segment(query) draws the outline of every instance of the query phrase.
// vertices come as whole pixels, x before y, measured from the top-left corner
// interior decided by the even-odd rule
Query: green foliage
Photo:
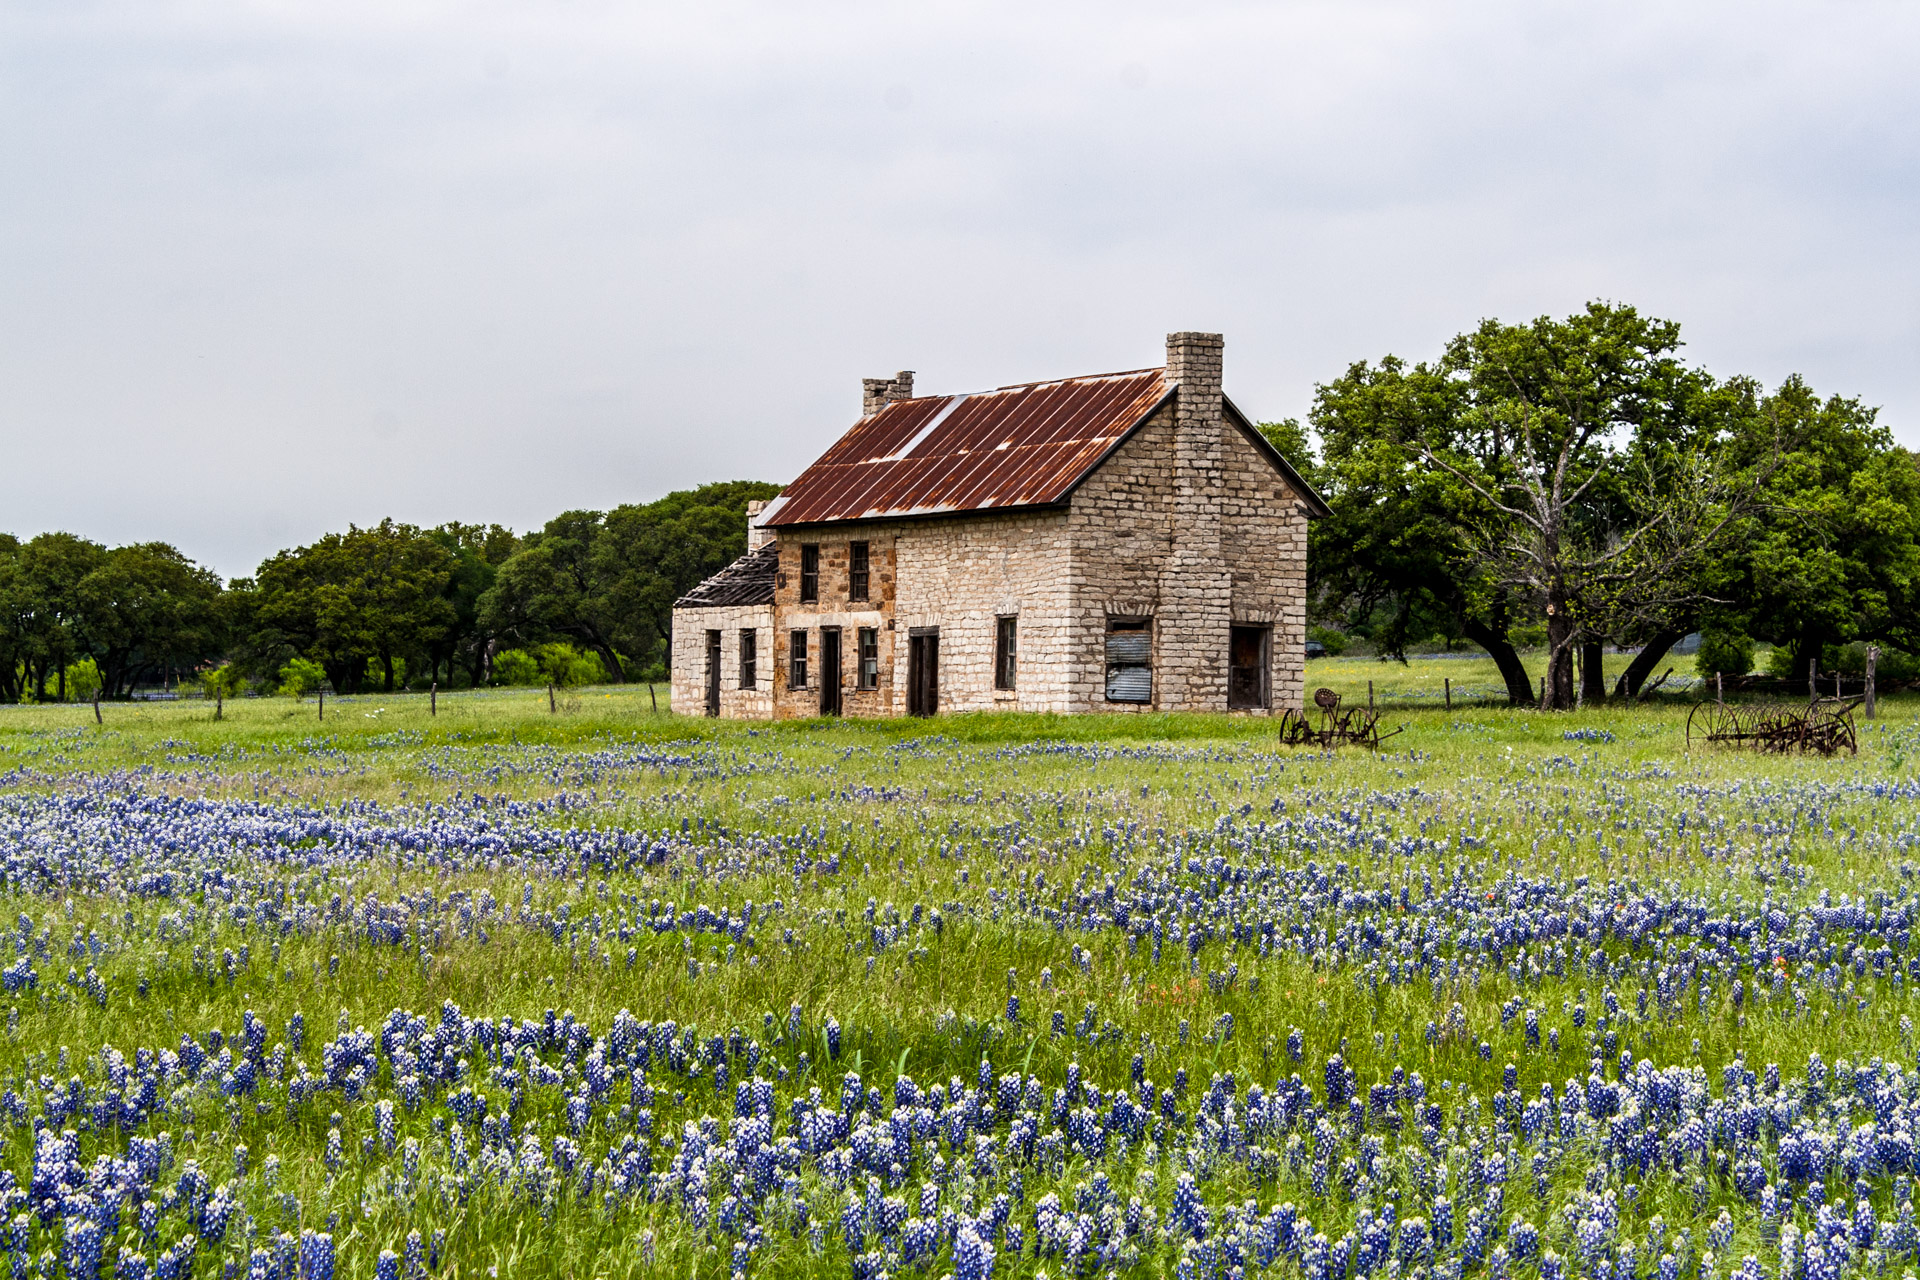
[[[138,680],[155,680],[219,656],[227,639],[219,578],[162,542],[111,548],[59,532],[42,534],[26,542],[0,534],[0,701],[59,699],[65,671],[83,658],[93,661],[100,689],[109,697],[127,693]]]
[[[494,655],[491,666],[494,684],[507,686],[532,686],[544,683],[545,677],[538,659],[525,650],[515,648],[502,651]]]
[[[63,682],[68,700],[80,702],[90,701],[103,684],[98,665],[92,657],[87,657],[69,665],[65,670]]]
[[[590,652],[584,654],[564,642],[553,642],[540,647],[535,655],[541,673],[545,680],[557,687],[567,688],[606,683],[607,673],[598,655]]]
[[[1876,679],[1891,682],[1910,682],[1920,677],[1920,658],[1903,650],[1882,645],[1875,664]],[[1850,677],[1864,677],[1868,644],[1863,641],[1856,641],[1837,648],[1833,656],[1833,668]]]
[[[1765,504],[1741,524],[1714,565],[1712,587],[1719,597],[1738,601],[1756,636],[1792,651],[1780,660],[1804,674],[1808,657],[1819,656],[1827,646],[1858,640],[1884,640],[1911,650],[1920,645],[1920,473],[1913,454],[1894,446],[1876,411],[1855,399],[1819,396],[1799,377],[1789,377],[1727,443],[1729,458],[1755,472],[1771,467],[1764,482]]]
[[[1752,639],[1742,631],[1723,627],[1708,629],[1702,632],[1701,643],[1695,658],[1695,669],[1699,675],[1710,679],[1715,675],[1744,676],[1754,668],[1754,645]]]
[[[317,663],[305,658],[294,657],[281,666],[278,673],[280,681],[278,693],[298,699],[321,688],[327,683],[326,671]]]
[[[253,583],[245,584],[245,620],[255,661],[278,665],[293,654],[321,664],[336,692],[356,693],[371,672],[389,693],[403,674],[405,659],[443,641],[458,619],[448,596],[457,557],[442,542],[415,527],[385,519],[376,527],[328,535],[309,546],[279,553],[262,565]]]
[[[648,505],[619,507],[607,513],[571,511],[553,519],[502,566],[479,606],[480,625],[491,633],[523,644],[563,640],[596,654],[610,677],[619,682],[627,678],[623,653],[651,666],[665,663],[674,600],[745,552],[745,503],[778,495],[779,486],[742,481],[711,484],[670,494]]]
[[[1800,660],[1792,648],[1787,646],[1774,646],[1765,653],[1765,670],[1768,675],[1781,678],[1805,678],[1808,664]]]
[[[1315,484],[1316,458],[1307,430],[1298,420],[1290,418],[1275,422],[1257,423],[1257,430],[1309,484]]]
[[[1338,656],[1346,651],[1350,643],[1349,637],[1343,632],[1318,625],[1307,627],[1307,640],[1321,644],[1328,656]]]

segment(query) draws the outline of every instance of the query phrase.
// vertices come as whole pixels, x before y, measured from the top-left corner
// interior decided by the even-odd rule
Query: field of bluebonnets
[[[1551,715],[1410,705],[1382,756],[1281,750],[1254,720],[953,718],[931,723],[737,726],[652,714],[645,694],[591,692],[548,711],[544,695],[341,702],[233,701],[218,724],[205,704],[1,711],[0,1240],[12,1277],[626,1276],[1293,1277],[1820,1280],[1908,1272],[1920,1243],[1913,1202],[1920,1081],[1913,1035],[1920,719],[1894,702],[1852,759],[1790,761],[1683,752],[1674,707]]]

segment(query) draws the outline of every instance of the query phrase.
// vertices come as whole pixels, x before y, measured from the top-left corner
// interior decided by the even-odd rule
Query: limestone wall
[[[1072,605],[1064,630],[1068,649],[1082,658],[1071,676],[1071,711],[1226,710],[1229,630],[1234,623],[1270,625],[1270,711],[1301,706],[1304,679],[1306,520],[1298,498],[1262,450],[1233,419],[1181,415],[1177,403],[1145,424],[1074,493],[1070,517]],[[1154,618],[1154,699],[1149,705],[1106,702],[1104,644],[1109,617]]]
[[[776,580],[774,649],[778,661],[774,674],[774,718],[806,717],[820,714],[822,628],[837,627],[841,632],[842,715],[870,717],[904,713],[904,702],[896,703],[893,676],[895,637],[892,628],[896,577],[895,542],[889,527],[826,526],[780,530],[780,569]],[[858,639],[861,628],[875,629],[879,667],[877,688],[859,689]],[[807,543],[819,546],[819,588],[816,602],[800,601],[801,547]],[[862,540],[868,544],[868,588],[864,602],[850,599],[851,543]],[[808,683],[804,688],[789,687],[793,653],[792,639],[795,630],[807,632]]]
[[[774,716],[773,607],[763,605],[680,609],[674,610],[670,708],[679,714],[706,715],[707,646],[709,630],[721,631],[721,676],[720,715],[731,718],[768,719]],[[756,687],[747,690],[740,687],[740,632],[744,627],[757,630]]]
[[[985,710],[1066,711],[1075,663],[1068,627],[1070,546],[1067,517],[1064,511],[903,523],[896,538],[900,579],[895,614],[900,658],[893,671],[898,706],[907,706],[906,640],[910,627],[939,627],[940,711]],[[1001,616],[1016,616],[1017,658],[1014,690],[994,689],[997,622]]]

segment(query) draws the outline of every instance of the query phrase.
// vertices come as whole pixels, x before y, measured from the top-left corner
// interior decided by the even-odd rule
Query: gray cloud
[[[1302,413],[1317,381],[1386,350],[1421,357],[1485,315],[1521,319],[1609,296],[1685,322],[1690,354],[1718,373],[1805,374],[1823,391],[1862,395],[1917,444],[1915,38],[1920,12],[1907,5],[1186,4],[171,5],[167,3],[0,6],[0,458],[0,529],[67,528],[108,541],[162,536],[231,574],[346,521],[495,519],[526,528],[567,507],[602,507],[714,478],[788,478],[849,422],[861,375],[914,367],[930,391],[1156,363],[1168,329],[1226,331],[1229,390],[1262,417]]]

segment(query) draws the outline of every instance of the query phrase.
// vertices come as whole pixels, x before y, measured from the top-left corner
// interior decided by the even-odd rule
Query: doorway
[[[909,634],[909,650],[907,704],[908,715],[931,716],[938,712],[938,671],[939,637],[938,628],[913,628]]]
[[[721,630],[708,630],[706,634],[706,697],[705,714],[710,717],[716,717],[720,714],[721,692]]]
[[[842,714],[842,679],[841,628],[824,626],[820,631],[820,694],[819,711],[821,715],[838,716]]]
[[[1268,677],[1270,628],[1265,626],[1235,625],[1230,628],[1230,657],[1228,703],[1229,709],[1256,709],[1269,707],[1269,684]]]

